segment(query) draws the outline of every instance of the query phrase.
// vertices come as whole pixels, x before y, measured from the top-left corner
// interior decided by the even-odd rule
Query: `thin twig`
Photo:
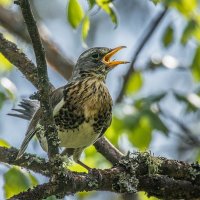
[[[49,93],[50,95],[50,90],[47,72],[47,66],[45,56],[45,54],[40,38],[36,23],[33,16],[30,6],[29,1],[27,0],[18,0],[19,4],[21,8],[23,16],[27,26],[28,32],[29,32],[32,43],[36,58],[38,77],[38,86],[40,94],[40,106],[43,111],[43,118],[45,129],[45,135],[47,139],[48,147],[48,154],[50,159],[54,157],[55,155],[59,153],[58,147],[59,143],[58,135],[55,126],[52,112],[52,108],[50,102]]]
[[[138,46],[133,56],[132,61],[128,70],[124,76],[124,81],[122,87],[116,100],[117,103],[121,102],[122,99],[127,86],[128,81],[133,73],[135,72],[135,69],[133,67],[139,55],[147,43],[150,39],[156,29],[161,21],[164,17],[166,14],[168,10],[166,7],[156,18],[151,21],[149,27],[148,25],[147,31],[145,28],[144,32],[143,39],[139,40],[141,41]]]

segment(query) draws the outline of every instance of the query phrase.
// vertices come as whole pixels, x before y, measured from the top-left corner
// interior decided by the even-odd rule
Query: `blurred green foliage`
[[[144,72],[141,70],[135,70],[131,76],[126,87],[125,94],[130,103],[128,104],[123,103],[116,105],[114,109],[112,125],[106,132],[107,137],[115,146],[120,148],[119,142],[122,136],[126,136],[129,142],[132,147],[142,151],[148,149],[151,143],[154,132],[157,131],[167,137],[169,133],[168,127],[162,120],[158,106],[161,101],[165,98],[166,94],[165,92],[149,96],[142,97],[139,95],[144,85]],[[160,42],[167,48],[171,47],[176,42],[178,42],[185,47],[191,40],[195,41],[196,49],[194,53],[191,57],[191,64],[189,68],[194,79],[198,84],[200,80],[200,15],[198,11],[198,0],[151,0],[156,5],[161,4],[164,6],[177,11],[186,21],[181,34],[180,41],[175,41],[175,34],[177,30],[175,26],[170,24],[164,28],[163,35]],[[68,0],[66,12],[68,21],[72,28],[75,29],[81,28],[81,36],[83,41],[86,41],[90,28],[91,12],[96,6],[109,16],[109,18],[116,28],[118,24],[117,12],[114,7],[114,1],[110,0],[87,0],[88,8],[84,9],[79,0]],[[7,198],[37,184],[38,183],[34,176],[18,168],[14,167],[9,169],[4,175],[4,185],[5,197]],[[12,66],[2,54],[0,54],[0,110],[7,99],[15,99],[15,90],[13,86],[14,84],[5,76],[12,70]],[[91,146],[84,151],[83,161],[91,167],[102,168],[110,167],[111,165],[101,154],[97,153],[93,146]],[[182,103],[186,106],[185,115],[199,111],[199,106],[194,99],[200,99],[200,90],[190,94],[181,94],[174,92],[174,95],[178,102]],[[149,65],[147,70],[156,70],[165,67],[162,62],[152,67]],[[77,171],[86,171],[81,166],[76,164],[68,167],[72,170]],[[0,0],[0,5],[5,6],[9,6],[12,1],[10,0]],[[9,143],[1,138],[0,141],[0,146],[9,147]],[[139,193],[139,198],[142,200],[147,200],[147,196],[143,193]],[[89,193],[80,193],[79,197],[87,199]],[[56,199],[54,196],[47,199],[49,200]],[[156,200],[156,198],[150,198],[150,200]],[[200,161],[200,152],[198,158]]]

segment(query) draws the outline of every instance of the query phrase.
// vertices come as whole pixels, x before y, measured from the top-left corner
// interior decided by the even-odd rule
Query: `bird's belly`
[[[59,131],[58,129],[58,135],[61,142],[60,145],[60,147],[73,148],[87,147],[95,142],[99,135],[100,134],[95,133],[92,125],[89,123],[84,122],[83,124],[79,125],[79,127],[74,129],[67,129],[63,131]]]

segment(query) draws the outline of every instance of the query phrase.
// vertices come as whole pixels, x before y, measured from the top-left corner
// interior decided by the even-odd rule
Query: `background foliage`
[[[173,158],[194,161],[200,161],[200,153],[199,148],[200,144],[199,123],[200,115],[199,111],[200,105],[200,24],[199,1],[195,0],[154,0],[150,1],[144,0],[131,0],[124,2],[120,0],[113,1],[97,0],[70,0],[66,1],[55,1],[46,9],[45,4],[35,0],[33,5],[34,10],[38,15],[38,21],[46,26],[52,33],[52,38],[60,44],[62,50],[75,59],[86,47],[99,46],[106,46],[110,47],[125,44],[129,47],[121,56],[131,60],[136,47],[143,39],[143,34],[147,31],[155,16],[159,14],[164,8],[168,9],[166,16],[157,27],[156,31],[141,52],[134,66],[134,70],[127,82],[124,99],[115,104],[112,124],[106,133],[107,138],[117,147],[124,152],[131,150],[150,150],[158,155],[166,155]],[[0,107],[1,111],[0,126],[0,146],[9,146],[9,143],[19,147],[27,124],[16,119],[11,119],[6,116],[12,106],[24,96],[30,95],[34,90],[0,53]],[[3,198],[7,198],[40,182],[44,182],[45,178],[22,170],[18,168],[1,165],[0,172],[3,176],[1,181]],[[83,157],[83,161],[92,167],[105,168],[111,166],[92,146],[87,148]],[[118,69],[108,77],[108,84],[112,95],[115,101],[123,82],[122,76],[126,77],[126,69]],[[2,25],[0,29],[8,39],[16,43],[32,57],[32,53],[27,44],[11,33]],[[78,199],[93,199],[100,198],[104,195],[106,199],[117,198],[112,194],[94,192],[96,193],[78,193]],[[0,6],[17,13],[19,12],[11,0],[0,0]],[[63,80],[50,69],[50,76],[57,86],[64,84]],[[32,143],[32,150],[44,155],[35,139]],[[72,164],[70,168],[77,171],[84,171],[80,166]],[[139,193],[138,199],[147,199],[144,193]],[[66,14],[59,11],[64,5]],[[16,128],[15,122],[23,123]],[[14,127],[4,128],[8,126]]]

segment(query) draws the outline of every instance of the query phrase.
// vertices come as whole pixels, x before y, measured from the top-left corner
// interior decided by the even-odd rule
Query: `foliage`
[[[155,72],[166,66],[161,62],[152,70],[151,65],[148,65],[146,70],[134,70],[134,73],[130,77],[126,86],[125,95],[129,102],[129,104],[123,102],[114,108],[113,120],[110,128],[107,130],[106,135],[116,147],[120,147],[120,142],[122,138],[126,138],[129,142],[130,146],[142,151],[148,149],[152,142],[153,134],[157,131],[165,136],[169,136],[169,128],[161,116],[158,105],[160,105],[167,95],[167,92],[162,92],[151,95],[141,96],[140,93],[145,83],[144,75],[147,71],[153,74]],[[184,49],[192,40],[196,47],[191,54],[191,63],[186,69],[191,72],[193,78],[196,82],[193,84],[199,84],[200,78],[200,14],[197,12],[198,8],[198,0],[179,0],[175,1],[171,0],[151,0],[156,6],[162,4],[170,10],[176,11],[182,18],[185,22],[179,37],[175,36],[179,28],[173,23],[168,23],[163,29],[163,34],[160,42],[167,52],[175,43],[179,43]],[[109,16],[109,20],[114,24],[115,28],[119,23],[117,12],[114,6],[115,2],[110,0],[87,0],[88,7],[86,10],[79,0],[69,0],[66,11],[68,21],[73,29],[77,29],[81,28],[81,37],[84,42],[87,38],[91,27],[92,10],[93,12],[96,7]],[[4,185],[5,197],[7,198],[37,184],[37,181],[33,175],[29,174],[18,168],[13,167],[9,169],[4,175]],[[0,53],[0,110],[7,99],[15,100],[16,89],[14,83],[6,76],[12,71],[12,66],[4,56]],[[172,92],[177,101],[185,105],[185,116],[198,112],[200,108],[200,93],[195,90],[189,94],[184,93],[184,94],[174,91]],[[97,153],[93,146],[86,149],[83,159],[90,167],[105,168],[110,166],[103,156]],[[69,168],[75,171],[86,171],[81,166],[72,164]],[[0,139],[0,146],[8,147],[10,145],[6,140]],[[8,0],[0,0],[0,5],[8,6],[12,2]],[[141,199],[146,199],[146,195],[140,193],[139,195]],[[81,196],[88,197],[85,193]],[[56,199],[54,196],[48,199]],[[179,64],[183,65],[184,63]]]

